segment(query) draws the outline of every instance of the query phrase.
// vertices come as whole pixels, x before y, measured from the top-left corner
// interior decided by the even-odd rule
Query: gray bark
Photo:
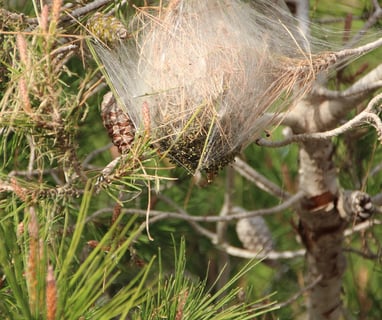
[[[346,267],[346,260],[343,252],[344,230],[349,224],[370,218],[374,211],[374,207],[370,197],[365,193],[358,191],[342,191],[337,181],[337,169],[332,161],[335,150],[331,140],[310,140],[299,143],[299,190],[305,192],[305,197],[296,210],[300,219],[299,226],[299,233],[306,249],[306,255],[308,271],[308,283],[313,282],[317,277],[322,276],[321,281],[311,289],[307,304],[308,308],[308,319],[313,320],[329,320],[339,319],[342,315],[342,303],[341,296],[342,280]],[[284,123],[290,127],[294,134],[322,132],[336,128],[349,112],[355,108],[365,98],[366,94],[372,92],[381,85],[382,74],[380,65],[344,92],[332,92],[318,87],[286,115]],[[295,0],[296,14],[306,18],[307,0]],[[380,14],[380,9],[377,5],[375,14]],[[305,29],[307,36],[309,30]]]
[[[342,303],[341,296],[342,280],[346,267],[346,262],[343,251],[344,231],[350,222],[367,219],[372,215],[374,208],[369,196],[361,192],[342,191],[337,181],[337,169],[334,165],[333,160],[335,149],[330,140],[313,140],[300,143],[299,158],[299,190],[305,192],[305,196],[297,210],[300,219],[299,228],[299,233],[307,251],[308,281],[313,282],[318,276],[322,276],[322,280],[311,289],[307,304],[308,308],[308,316],[310,320],[331,319],[339,319],[342,314]],[[292,110],[290,116],[296,120],[292,129],[296,133],[305,133],[320,132],[332,129],[352,107],[356,106],[358,97],[354,98],[351,105],[349,99],[324,100],[311,96],[303,101]]]

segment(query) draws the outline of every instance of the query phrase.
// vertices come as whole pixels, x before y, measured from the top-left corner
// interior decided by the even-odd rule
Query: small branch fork
[[[347,45],[350,47],[354,45],[356,43],[364,36],[367,31],[368,30],[378,22],[378,20],[382,18],[382,9],[378,2],[378,0],[372,0],[374,8],[374,12],[368,19],[361,30],[352,38]]]
[[[322,98],[331,99],[352,99],[360,97],[361,98],[366,98],[366,95],[378,89],[382,88],[382,64],[380,64],[360,79],[354,83],[348,88],[342,91],[333,91],[321,86],[316,86],[313,88],[312,95],[316,95]],[[350,106],[344,109],[353,108],[352,104],[348,104]]]
[[[374,112],[382,107],[382,93],[376,96],[371,100],[366,108],[353,118],[342,125],[334,129],[323,132],[304,133],[300,134],[293,135],[283,140],[279,141],[270,141],[266,139],[262,138],[258,139],[256,143],[261,146],[276,148],[286,146],[296,142],[306,142],[312,140],[327,140],[337,136],[345,133],[359,126],[367,124],[371,124],[377,131],[379,139],[382,143],[382,122],[378,115]]]
[[[286,199],[290,197],[290,194],[269,180],[258,172],[244,161],[238,157],[236,157],[234,162],[232,166],[235,170],[235,171],[248,180],[253,183],[260,189],[278,198],[282,199]]]
[[[200,217],[191,215],[171,199],[159,193],[158,198],[163,201],[176,210],[175,212],[161,211],[151,210],[149,223],[151,224],[162,220],[171,218],[176,219],[180,219],[188,222],[194,229],[198,233],[211,240],[212,243],[216,244],[219,249],[232,256],[248,259],[262,259],[273,260],[292,259],[305,256],[307,250],[303,249],[284,251],[270,251],[265,253],[260,251],[256,252],[233,246],[224,241],[219,243],[218,238],[218,234],[203,227],[197,222],[208,222],[215,223],[219,221],[227,222],[236,220],[244,217],[246,218],[256,216],[260,211],[250,211],[240,214],[233,214],[225,216],[210,216]],[[349,228],[344,231],[344,236],[349,237],[357,233],[368,229],[375,225],[381,225],[382,221],[376,219],[361,222]],[[105,208],[95,212],[87,218],[87,223],[101,216],[113,212],[113,208]],[[121,213],[130,215],[135,214],[146,217],[147,211],[142,209],[123,209]],[[358,191],[354,191],[353,197],[349,190],[346,199],[357,199],[357,213],[359,210],[359,195],[357,198]],[[8,185],[0,187],[0,191],[12,191],[12,186]],[[140,230],[144,231],[145,221]],[[365,202],[365,206],[369,208],[369,202]],[[348,205],[348,207],[354,208],[354,205]],[[351,217],[351,212],[346,214]],[[279,212],[276,209],[274,213]],[[371,198],[365,194],[366,197]]]
[[[304,198],[304,192],[298,192],[280,204],[271,208],[260,209],[258,210],[249,211],[242,213],[234,214],[223,216],[195,216],[182,214],[174,212],[169,212],[153,210],[149,211],[151,216],[163,215],[167,218],[172,218],[196,222],[203,222],[214,223],[222,221],[231,221],[257,216],[271,215],[277,213],[281,212],[290,208]],[[146,210],[136,209],[125,209],[124,212],[128,214],[136,214],[140,215],[144,212],[146,215]]]

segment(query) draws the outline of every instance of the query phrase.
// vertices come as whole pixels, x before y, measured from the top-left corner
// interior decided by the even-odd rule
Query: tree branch
[[[363,45],[356,48],[344,49],[335,53],[337,60],[345,59],[349,58],[363,55],[376,49],[381,46],[382,46],[382,38],[380,38],[376,40]]]
[[[374,13],[370,16],[364,25],[361,30],[358,31],[357,35],[356,35],[347,43],[347,47],[351,47],[360,40],[371,27],[375,25],[382,16],[382,10],[377,0],[373,0],[373,4],[375,9]]]
[[[162,215],[167,218],[171,218],[183,220],[188,221],[203,222],[214,223],[220,221],[230,221],[257,216],[270,215],[281,212],[290,208],[294,205],[298,203],[304,196],[304,192],[300,191],[294,195],[289,198],[279,205],[269,208],[262,209],[250,211],[244,213],[228,215],[229,216],[194,216],[176,213],[174,212],[169,212],[153,210],[150,210],[150,215],[153,216]],[[131,208],[133,209],[125,209],[122,211],[126,214],[130,214],[145,215],[146,217],[147,211],[145,210]]]
[[[378,133],[380,140],[382,136],[382,121],[372,110],[380,107],[381,100],[382,98],[382,94],[379,94],[372,99],[369,103],[366,109],[344,124],[334,129],[322,132],[305,133],[293,135],[283,140],[279,141],[270,141],[266,139],[262,138],[258,139],[256,143],[261,146],[276,148],[286,146],[292,143],[299,142],[306,142],[312,140],[327,140],[344,133],[358,126],[365,124],[372,124],[376,129]]]
[[[343,91],[335,91],[327,89],[323,87],[315,87],[312,92],[312,95],[316,95],[327,99],[331,99],[356,98],[362,98],[371,92],[382,88],[382,80],[378,79],[371,79],[366,76],[360,80],[366,80],[362,82],[357,82],[353,85],[347,89]],[[381,65],[376,68],[370,74],[381,75],[382,79],[382,65]]]
[[[380,220],[375,219],[373,220],[368,220],[361,223],[359,223],[349,228],[344,231],[344,236],[347,237],[348,237],[354,234],[354,233],[363,231],[368,229],[375,225],[381,225],[382,223],[382,221]]]
[[[190,225],[200,234],[207,237],[207,238],[211,239],[212,242],[216,242],[217,236],[216,234],[204,228],[194,221],[187,220]],[[158,198],[162,200],[175,209],[183,216],[186,218],[190,216],[186,211],[177,204],[171,199],[167,197],[162,194],[158,194]]]
[[[84,167],[86,167],[93,159],[94,158],[100,154],[110,149],[113,145],[114,144],[110,142],[104,146],[94,150],[88,154],[84,160],[83,161],[81,165]]]
[[[323,277],[324,276],[320,275],[308,285],[295,294],[287,300],[283,302],[272,306],[273,307],[278,308],[282,308],[294,302],[295,301],[302,295],[316,286],[323,278]]]
[[[293,251],[283,251],[279,252],[275,251],[270,251],[266,253],[261,252],[256,252],[236,247],[232,246],[228,244],[224,243],[217,247],[222,250],[223,250],[229,254],[229,255],[241,258],[250,259],[255,259],[253,258],[259,259],[276,260],[289,259],[293,259],[299,257],[303,257],[307,251],[304,249]]]
[[[285,191],[262,175],[250,166],[244,161],[238,157],[236,157],[234,162],[233,162],[232,166],[238,173],[249,181],[255,184],[259,188],[264,191],[281,199],[285,199],[291,196],[287,191]]]

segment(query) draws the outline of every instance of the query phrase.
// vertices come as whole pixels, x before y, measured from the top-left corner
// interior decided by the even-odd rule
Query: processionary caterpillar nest
[[[310,87],[317,73],[335,62],[335,55],[329,53],[318,56],[312,55],[308,42],[300,32],[292,17],[281,8],[271,5],[266,1],[255,1],[251,4],[236,0],[178,0],[169,2],[166,7],[154,7],[138,9],[135,16],[126,28],[114,19],[98,16],[93,19],[90,29],[104,41],[96,41],[94,48],[105,67],[120,104],[125,108],[137,131],[149,131],[153,145],[164,155],[193,173],[198,170],[214,173],[232,161],[245,145],[257,137],[270,123],[269,117],[263,117],[266,111],[281,112],[286,105],[302,96]]]

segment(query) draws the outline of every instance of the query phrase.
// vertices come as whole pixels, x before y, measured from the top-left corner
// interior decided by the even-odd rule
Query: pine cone
[[[237,222],[236,229],[237,234],[239,239],[242,243],[244,248],[251,251],[257,252],[261,250],[263,254],[273,250],[274,243],[273,245],[272,235],[263,217],[259,216],[254,217],[241,219]],[[243,209],[240,210],[243,211]]]
[[[135,128],[132,122],[129,117],[118,104],[116,100],[112,94],[112,92],[109,92],[104,95],[103,100],[101,106],[101,114],[104,126],[107,130],[110,137],[113,143],[118,149],[121,154],[128,153],[131,148],[132,144],[134,140],[135,132]]]

